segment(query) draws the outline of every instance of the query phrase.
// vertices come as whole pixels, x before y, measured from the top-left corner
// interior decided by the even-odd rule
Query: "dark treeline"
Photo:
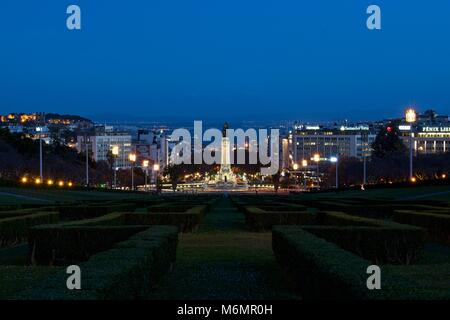
[[[17,181],[27,174],[30,178],[39,177],[39,141],[28,138],[22,134],[11,134],[8,129],[0,129],[0,179]],[[51,145],[47,145],[43,142],[43,172],[44,178],[70,180],[77,184],[85,184],[85,156],[70,148],[59,143],[55,143]],[[110,170],[108,164],[102,162],[96,163],[90,160],[89,165],[89,173],[92,183],[96,184],[110,180]]]

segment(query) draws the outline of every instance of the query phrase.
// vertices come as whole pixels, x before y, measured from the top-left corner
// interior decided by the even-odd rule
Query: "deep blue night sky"
[[[100,0],[0,0],[0,113],[42,111],[78,114],[100,118],[110,114],[146,120],[158,120],[170,117],[189,119],[289,119],[310,120],[373,119],[399,116],[408,104],[415,104],[420,111],[434,107],[440,114],[450,114],[450,1],[446,0],[392,0],[356,1],[316,0],[312,1],[284,0],[137,0],[122,1]],[[366,7],[376,3],[382,8],[382,31],[369,31],[366,27]],[[66,7],[77,3],[82,9],[82,31],[66,30]]]

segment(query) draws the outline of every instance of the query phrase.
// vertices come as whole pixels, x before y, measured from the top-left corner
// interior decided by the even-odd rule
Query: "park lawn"
[[[118,192],[99,191],[89,190],[84,191],[76,190],[41,189],[29,188],[14,188],[0,187],[0,204],[38,203],[59,202],[71,202],[81,200],[109,200],[132,199],[138,199],[143,197],[143,195],[123,192],[124,193]]]
[[[300,200],[316,200],[320,201],[322,199],[338,199],[355,198],[375,200],[401,200],[416,199],[431,200],[450,201],[450,186],[418,186],[420,187],[402,188],[370,189],[364,191],[360,190],[353,190],[336,192],[314,193],[306,193],[296,196]]]

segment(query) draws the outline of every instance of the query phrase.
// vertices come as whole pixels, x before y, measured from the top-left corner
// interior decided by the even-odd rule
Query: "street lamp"
[[[335,163],[336,168],[335,172],[336,170],[336,188],[337,190],[339,186],[338,169],[338,157],[334,156],[330,158],[330,162]]]
[[[160,165],[156,163],[153,166],[154,177],[155,183],[155,191],[157,191],[157,187],[158,173],[160,169]]]
[[[293,166],[293,170],[296,171],[298,170],[298,166],[299,167],[297,163],[294,163]]]
[[[129,155],[129,160],[131,163],[131,180],[132,187],[131,185],[131,190],[134,190],[134,164],[136,160],[136,154],[132,153],[130,154]]]
[[[315,155],[314,153],[313,160],[315,163],[316,161],[317,169],[317,175],[318,187],[319,185],[319,166],[320,156],[317,152]]]
[[[147,192],[147,180],[148,170],[149,160],[143,160],[143,165],[145,172],[145,189]]]
[[[410,169],[409,175],[410,181],[413,181],[413,126],[412,124],[417,121],[416,120],[417,116],[416,117],[416,112],[414,109],[410,108],[406,110],[405,118],[406,122],[410,124],[410,151],[410,159],[409,163]]]
[[[119,152],[119,146],[113,146],[112,150],[112,154],[114,159],[114,165],[113,163],[114,169],[114,188],[117,188],[117,179],[116,175],[117,165],[117,159]]]

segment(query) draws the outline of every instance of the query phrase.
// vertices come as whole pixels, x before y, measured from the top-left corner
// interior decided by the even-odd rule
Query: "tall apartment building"
[[[79,135],[77,138],[77,148],[78,152],[85,152],[86,148],[86,142],[87,142],[91,158],[95,161],[107,161],[109,152],[112,152],[113,147],[117,146],[119,153],[115,161],[115,166],[118,168],[129,168],[131,165],[129,161],[129,154],[133,152],[132,141],[131,134],[127,133],[128,132],[115,131],[113,127],[109,126],[103,126],[101,127],[95,127],[94,131],[85,135]]]

